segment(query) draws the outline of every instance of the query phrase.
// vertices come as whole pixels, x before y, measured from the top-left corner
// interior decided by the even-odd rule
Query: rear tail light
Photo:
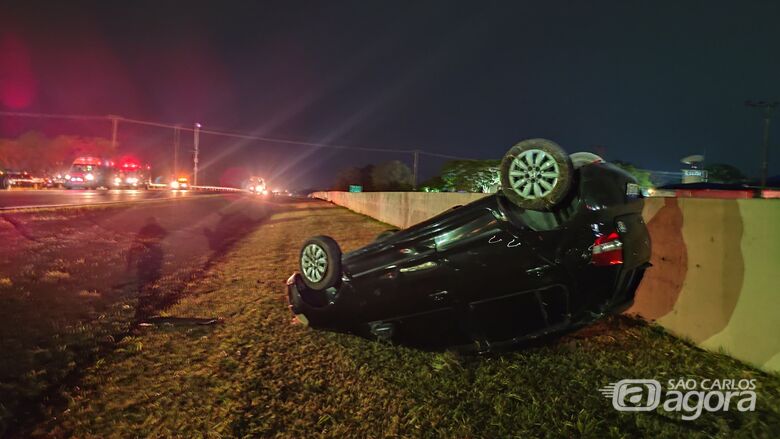
[[[595,239],[592,249],[591,263],[597,266],[606,266],[622,264],[623,262],[623,245],[617,232],[612,232],[608,234],[599,236]]]

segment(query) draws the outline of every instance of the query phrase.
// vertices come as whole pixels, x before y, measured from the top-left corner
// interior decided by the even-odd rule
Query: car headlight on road
[[[93,174],[89,173],[84,177],[89,181],[93,181],[95,178]]]
[[[170,183],[170,187],[173,189],[178,189],[179,187],[179,183],[176,181],[174,181]]]
[[[70,180],[71,178],[72,177],[68,174],[67,173],[64,177],[65,180]]]
[[[131,184],[137,184],[138,180],[138,178],[134,177],[129,177],[126,179],[126,183]]]
[[[121,179],[117,177],[118,178],[114,178],[114,184],[117,185],[121,184]]]

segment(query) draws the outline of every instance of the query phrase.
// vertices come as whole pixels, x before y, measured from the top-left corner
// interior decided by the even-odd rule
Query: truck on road
[[[100,187],[109,187],[109,183],[108,179],[113,175],[112,168],[112,161],[92,156],[83,156],[75,159],[65,179],[64,187],[67,189],[96,189]]]

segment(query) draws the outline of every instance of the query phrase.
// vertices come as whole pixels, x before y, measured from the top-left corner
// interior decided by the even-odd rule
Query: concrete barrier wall
[[[653,198],[646,200],[643,214],[652,238],[652,264],[637,292],[635,304],[627,313],[636,314],[656,322],[675,334],[688,339],[702,347],[716,352],[723,351],[741,360],[766,370],[780,372],[780,227],[780,200],[738,199]],[[367,193],[319,192],[315,196],[401,228],[406,228],[454,206],[465,204],[485,196],[485,194],[439,193]]]
[[[353,193],[332,191],[334,192],[316,192],[313,196],[350,209],[354,211],[377,219],[403,229],[432,217],[457,205],[464,205],[483,197],[488,194],[454,193],[396,192],[367,192]]]

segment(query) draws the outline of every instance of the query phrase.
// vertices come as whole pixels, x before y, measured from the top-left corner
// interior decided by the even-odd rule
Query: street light
[[[760,184],[762,188],[766,188],[766,183],[768,171],[768,159],[769,137],[769,127],[772,113],[780,102],[774,101],[775,102],[758,101],[756,102],[750,100],[745,101],[745,105],[751,107],[759,108],[762,110],[764,121],[763,140],[761,160],[761,180]]]

